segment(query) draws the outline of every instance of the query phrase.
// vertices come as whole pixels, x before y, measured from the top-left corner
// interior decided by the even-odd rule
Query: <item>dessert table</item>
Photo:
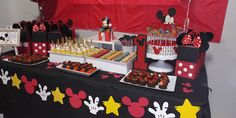
[[[199,106],[200,110],[196,114],[198,118],[210,118],[210,110],[208,98],[209,90],[207,86],[207,76],[205,66],[202,67],[199,75],[196,80],[191,80],[179,77],[177,79],[175,92],[167,92],[155,90],[128,85],[118,82],[124,75],[102,71],[99,71],[88,77],[66,72],[55,68],[48,67],[47,63],[40,64],[35,66],[25,66],[12,64],[1,60],[0,63],[1,77],[10,77],[9,81],[6,82],[0,81],[0,94],[3,111],[5,118],[51,118],[49,117],[63,118],[115,118],[113,117],[129,118],[135,117],[143,114],[142,118],[155,118],[155,115],[150,112],[150,108],[154,108],[153,102],[159,102],[161,109],[164,102],[169,102],[168,110],[165,112],[175,114],[176,118],[180,118],[180,113],[176,110],[176,106],[182,106],[186,98],[190,101],[192,106]],[[191,83],[194,93],[182,93],[182,84],[187,82]],[[40,88],[45,92],[52,92],[46,98],[38,94],[43,93]],[[128,97],[133,103],[129,104],[126,102]],[[144,98],[146,100],[145,105],[141,103]],[[118,107],[109,107],[109,104],[117,106]],[[94,104],[92,103],[95,98]],[[93,110],[97,108],[97,111]],[[17,79],[21,81],[16,81]]]

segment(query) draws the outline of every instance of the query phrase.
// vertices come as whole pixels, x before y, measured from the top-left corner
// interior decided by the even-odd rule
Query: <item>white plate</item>
[[[62,65],[64,64],[61,64],[55,67],[57,68],[64,71],[73,73],[78,74],[85,76],[90,76],[99,70],[100,69],[97,69],[91,73],[86,73],[78,71],[68,69],[64,68],[62,68]]]
[[[48,61],[48,59],[40,61],[36,63],[31,64],[27,64],[15,62],[9,61],[8,58],[6,58],[2,60],[4,61],[15,64],[27,66],[32,66],[40,64]]]
[[[175,91],[175,87],[177,78],[177,76],[170,76],[168,75],[170,82],[168,84],[167,89],[161,89],[159,88],[159,84],[154,87],[149,87],[146,85],[147,86],[142,86],[138,84],[134,84],[129,82],[125,82],[124,80],[127,75],[129,75],[129,74],[131,71],[119,81],[122,83],[123,83],[135,86],[146,88],[158,90],[164,91],[173,92]]]

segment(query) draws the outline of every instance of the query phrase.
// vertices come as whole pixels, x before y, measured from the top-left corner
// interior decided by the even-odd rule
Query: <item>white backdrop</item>
[[[14,23],[18,22],[22,20],[31,20],[37,17],[39,13],[38,14],[38,10],[37,3],[32,2],[29,0],[0,0],[0,28],[4,28],[8,25],[12,25]],[[8,47],[6,48],[4,48],[3,51],[7,51],[13,49]]]
[[[234,77],[234,73],[236,73],[236,57],[235,53],[236,47],[236,22],[235,24],[236,18],[236,0],[229,0],[229,4],[228,6],[226,18],[223,32],[222,41],[220,44],[212,44],[207,54],[206,65],[207,69],[209,86],[214,90],[209,96],[210,104],[211,108],[212,118],[236,118],[236,111],[235,113],[236,106],[236,77]],[[38,11],[37,4],[32,2],[29,0],[0,0],[0,17],[1,15],[0,23],[0,27],[4,27],[15,22],[23,20],[31,20],[37,17]]]
[[[219,44],[211,44],[210,51],[209,49],[206,64],[207,70],[209,86],[213,89],[213,91],[210,95],[210,102],[212,114],[212,118],[236,118],[236,111],[235,113],[236,107],[236,76],[233,74],[236,74],[236,52],[235,54],[236,48],[236,22],[235,24],[236,18],[236,0],[229,0],[227,12],[224,27],[222,39],[222,42]]]

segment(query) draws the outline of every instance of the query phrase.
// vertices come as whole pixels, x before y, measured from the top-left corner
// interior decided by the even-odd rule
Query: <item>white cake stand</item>
[[[151,53],[147,53],[147,58],[152,58],[150,59],[159,60],[155,62],[154,62],[149,65],[149,69],[155,72],[163,72],[168,73],[173,71],[173,66],[165,62],[165,60],[173,60],[177,58],[177,54],[171,55],[164,55],[166,56],[160,55],[156,55]]]

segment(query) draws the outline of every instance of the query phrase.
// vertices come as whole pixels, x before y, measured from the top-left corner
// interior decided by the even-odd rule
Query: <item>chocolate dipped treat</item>
[[[168,83],[169,83],[169,79],[167,75],[168,74],[162,73],[161,74],[159,85],[159,88],[162,89],[167,89]]]

